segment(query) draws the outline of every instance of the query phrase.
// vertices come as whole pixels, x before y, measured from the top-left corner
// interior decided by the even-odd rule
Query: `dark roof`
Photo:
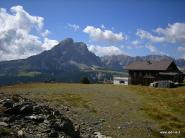
[[[160,61],[141,61],[132,63],[128,65],[127,65],[126,69],[129,70],[153,70],[164,71],[168,69],[168,67],[174,62],[171,60],[162,60]]]

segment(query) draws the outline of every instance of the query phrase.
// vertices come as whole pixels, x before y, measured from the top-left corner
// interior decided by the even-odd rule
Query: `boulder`
[[[4,107],[8,108],[12,108],[14,103],[12,100],[8,99],[7,99],[2,102]]]
[[[44,122],[45,119],[43,115],[32,115],[30,116],[26,116],[25,119],[31,120],[37,123],[41,123]]]
[[[20,110],[21,105],[20,107],[20,105],[16,105],[11,108],[9,108],[4,112],[5,114],[14,115],[19,114]]]
[[[61,123],[59,122],[53,122],[55,123],[51,124],[51,128],[52,128],[56,131],[61,131],[62,130]]]
[[[18,117],[20,116],[12,115],[8,118],[10,119],[7,121],[11,123],[17,121],[15,120],[19,120],[22,119]]]
[[[0,122],[0,126],[7,127],[8,127],[8,124],[5,122]]]
[[[20,138],[24,137],[24,131],[23,130],[19,130],[17,133],[17,136]]]
[[[75,131],[75,129],[73,124],[72,121],[67,118],[64,118],[66,119],[62,120],[60,127],[61,127],[62,131],[66,133],[68,135],[72,137],[77,137],[78,132],[77,134]]]
[[[19,97],[20,99],[20,96],[16,94],[15,94],[11,96],[13,97],[11,98],[15,103],[16,101],[16,103],[20,101]]]
[[[36,114],[41,114],[42,113],[42,109],[41,106],[36,105],[38,106],[33,106],[33,113]]]
[[[33,106],[31,104],[27,104],[23,106],[22,106],[20,110],[20,114],[27,115],[28,115],[32,114],[33,110]]]
[[[59,137],[59,133],[57,131],[53,131],[49,134],[49,138],[58,138]]]
[[[60,116],[62,114],[57,110],[53,112],[53,115],[58,116]]]

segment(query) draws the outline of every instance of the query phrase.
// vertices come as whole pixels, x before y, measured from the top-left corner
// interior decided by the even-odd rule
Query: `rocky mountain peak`
[[[60,41],[59,45],[73,45],[74,42],[72,38],[67,38],[65,39],[61,41]]]
[[[89,52],[86,44],[82,42],[73,42],[75,41],[71,38],[67,38],[65,39],[59,43],[56,47],[53,48],[53,50],[62,51],[66,51],[70,52],[68,51],[73,51],[74,54],[74,51],[77,51],[83,54],[83,53],[87,53]]]

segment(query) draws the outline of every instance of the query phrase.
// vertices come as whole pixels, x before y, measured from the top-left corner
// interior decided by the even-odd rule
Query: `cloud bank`
[[[118,55],[123,54],[122,50],[115,46],[105,46],[93,45],[89,45],[88,47],[89,51],[93,52],[94,53],[98,56],[115,55]]]
[[[89,36],[92,40],[101,41],[116,42],[118,42],[126,39],[126,36],[123,35],[121,31],[120,33],[115,33],[110,30],[103,30],[103,28],[101,29],[102,28],[97,28],[93,26],[86,26],[83,31],[85,33],[89,35]]]
[[[136,34],[142,39],[147,39],[151,41],[152,42],[162,42],[173,43],[177,43],[185,45],[185,23],[175,23],[173,24],[167,24],[169,25],[165,28],[156,28],[153,32],[153,34],[141,29],[138,29]]]
[[[43,50],[47,50],[58,43],[56,40],[51,40],[48,38],[49,30],[44,30],[44,19],[43,17],[35,16],[30,15],[29,13],[24,10],[22,6],[13,6],[8,13],[6,9],[0,7],[0,26],[1,24],[0,31],[0,60],[8,60],[25,58],[39,53],[43,51]]]
[[[158,27],[151,33],[142,29],[138,29],[136,33],[140,38],[140,39],[144,39],[149,41],[149,43],[164,43],[180,45],[177,48],[178,51],[182,52],[183,56],[181,57],[184,58],[185,56],[185,27],[185,23],[181,23],[177,22],[176,23],[170,24],[165,28]],[[145,47],[151,51],[152,52],[157,52],[157,50],[154,46],[150,45]]]

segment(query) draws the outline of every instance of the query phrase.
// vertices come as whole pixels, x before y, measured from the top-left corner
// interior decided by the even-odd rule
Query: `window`
[[[139,76],[142,77],[142,72],[139,72]]]
[[[125,81],[121,80],[120,83],[125,83]]]
[[[133,75],[134,75],[135,78],[136,76],[136,72],[135,71]]]

